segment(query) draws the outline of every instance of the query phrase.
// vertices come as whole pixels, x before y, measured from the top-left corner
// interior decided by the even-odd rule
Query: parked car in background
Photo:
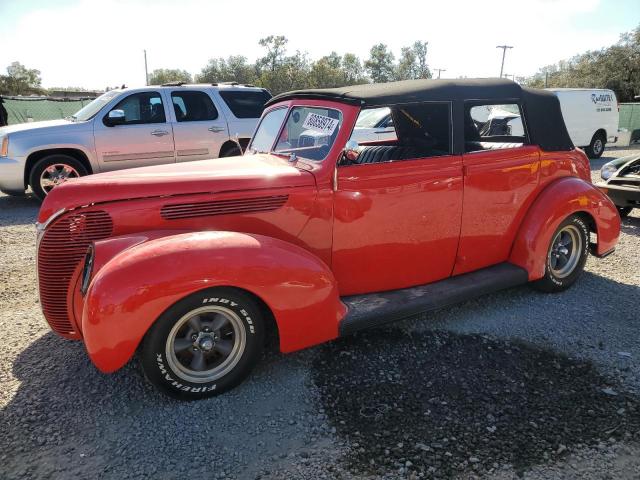
[[[597,184],[600,189],[609,196],[618,209],[620,216],[623,218],[629,215],[634,208],[640,208],[640,155],[635,154],[620,158],[607,163],[601,168],[601,177],[606,182]]]
[[[23,194],[29,185],[36,197],[42,199],[55,187],[68,179],[95,173],[134,167],[240,155],[252,135],[265,103],[271,96],[267,90],[251,86],[234,84],[190,85],[178,83],[159,86],[112,90],[97,98],[68,119],[21,124],[0,128],[0,190],[8,194]]]
[[[570,136],[574,145],[582,147],[590,158],[598,158],[603,154],[606,143],[615,142],[618,134],[619,118],[619,112],[617,100],[613,90],[603,89],[559,88],[546,89],[555,94],[559,99],[563,116]]]
[[[397,140],[390,109],[386,107],[381,108],[364,110],[360,113],[351,136],[351,139],[360,143],[380,141],[393,141]]]
[[[140,168],[100,174],[68,182],[47,195],[38,216],[37,261],[40,303],[50,327],[64,337],[82,340],[93,363],[104,373],[119,370],[138,352],[145,375],[159,390],[181,399],[196,399],[224,392],[240,383],[260,359],[266,332],[273,331],[283,352],[295,351],[367,328],[531,281],[541,291],[558,292],[570,287],[582,273],[589,251],[600,258],[613,252],[620,232],[620,218],[611,200],[591,184],[588,158],[570,142],[555,95],[522,87],[508,80],[440,80],[423,80],[287,93],[270,100],[241,162],[235,158]],[[361,110],[389,107],[397,138],[360,146],[350,138]],[[523,135],[492,135],[476,125],[471,114],[491,106],[525,115],[527,128]]]

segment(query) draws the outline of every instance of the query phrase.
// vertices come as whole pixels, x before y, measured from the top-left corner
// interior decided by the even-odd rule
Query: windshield
[[[85,106],[73,115],[72,118],[77,121],[85,121],[90,119],[96,115],[102,108],[103,106],[116,96],[122,92],[119,90],[112,90],[101,95]]]
[[[289,110],[288,117],[286,108],[274,110],[266,114],[256,132],[250,146],[250,150],[254,152],[269,152],[288,155],[294,154],[299,157],[320,162],[326,157],[333,144],[338,133],[342,122],[342,114],[339,110],[316,107],[306,107],[298,106]],[[286,122],[282,126],[285,116],[287,116]],[[275,140],[281,130],[280,136]]]
[[[374,128],[378,127],[380,123],[390,115],[390,110],[387,106],[382,108],[366,109],[361,111],[358,118],[356,122],[355,128]]]

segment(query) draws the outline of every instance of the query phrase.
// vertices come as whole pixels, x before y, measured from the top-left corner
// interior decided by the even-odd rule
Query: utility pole
[[[505,58],[506,50],[508,49],[512,49],[513,47],[514,46],[503,45],[499,45],[495,48],[499,48],[503,49],[502,60],[500,74],[500,78],[503,78],[503,70]]]
[[[548,71],[545,71],[545,79],[544,88],[547,88],[548,86]]]
[[[447,71],[445,70],[447,69],[434,68],[433,70],[438,72],[438,74],[437,78],[440,79],[441,77],[441,72]]]
[[[144,55],[145,73],[146,84],[148,87],[149,83],[149,80],[147,63],[147,59],[146,48],[144,51]]]

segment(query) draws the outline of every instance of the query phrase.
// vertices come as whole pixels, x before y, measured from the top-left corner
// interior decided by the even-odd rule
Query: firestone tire
[[[84,165],[78,160],[70,156],[62,154],[52,154],[41,159],[32,167],[29,177],[29,184],[35,197],[41,201],[45,198],[48,193],[43,185],[43,181],[47,180],[45,177],[48,169],[52,169],[52,173],[49,174],[49,181],[54,183],[54,177],[60,177],[60,179],[55,179],[55,182],[62,183],[68,178],[74,178],[84,176],[89,173]]]
[[[601,157],[604,152],[606,142],[606,138],[603,134],[598,132],[593,137],[588,147],[585,148],[585,152],[589,158],[596,159]]]
[[[564,291],[574,284],[583,271],[587,259],[589,246],[589,227],[583,218],[578,215],[571,215],[560,224],[552,237],[547,253],[545,264],[545,276],[533,283],[533,287],[543,292],[552,293]]]
[[[161,315],[145,336],[140,351],[141,364],[146,377],[159,391],[181,400],[194,400],[218,395],[240,384],[250,373],[259,360],[264,344],[264,323],[263,316],[256,302],[250,295],[232,288],[215,288],[193,294],[176,303]]]

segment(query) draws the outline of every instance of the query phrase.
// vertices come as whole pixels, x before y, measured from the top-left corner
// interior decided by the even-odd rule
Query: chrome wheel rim
[[[575,269],[579,261],[583,246],[582,244],[583,240],[577,227],[573,225],[567,225],[559,231],[553,239],[551,248],[548,257],[548,266],[553,275],[558,278],[564,278],[570,275]]]
[[[593,150],[596,155],[601,153],[603,149],[603,143],[601,139],[597,139],[594,141]]]
[[[57,163],[51,165],[44,170],[40,176],[40,188],[47,194],[55,187],[65,182],[70,178],[77,178],[80,176],[77,170],[69,165],[61,163]]]
[[[220,306],[206,306],[192,310],[179,319],[172,328],[167,338],[165,351],[168,364],[176,375],[186,381],[194,383],[206,383],[217,380],[233,370],[241,358],[246,346],[246,333],[240,317],[231,310]]]

